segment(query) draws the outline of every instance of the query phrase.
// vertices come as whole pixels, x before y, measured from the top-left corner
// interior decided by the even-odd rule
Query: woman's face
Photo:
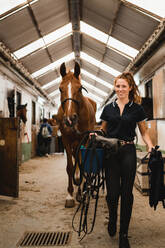
[[[131,88],[128,83],[125,79],[119,78],[121,79],[117,79],[115,86],[115,91],[117,95],[118,99],[129,99],[129,93],[131,90]]]

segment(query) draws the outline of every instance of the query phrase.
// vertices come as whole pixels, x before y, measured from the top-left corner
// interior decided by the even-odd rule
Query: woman
[[[109,215],[108,232],[111,237],[115,235],[116,233],[117,212],[119,196],[121,197],[120,210],[120,223],[119,248],[131,248],[128,239],[128,230],[132,211],[133,199],[133,195],[132,193],[136,170],[136,149],[134,143],[134,139],[136,135],[135,130],[137,124],[144,141],[150,152],[153,147],[153,145],[147,131],[145,123],[145,114],[143,108],[140,104],[141,100],[139,93],[132,74],[128,72],[124,72],[115,79],[114,85],[117,98],[115,101],[105,106],[101,115],[102,123],[102,130],[106,133],[108,138],[118,138],[121,142],[121,146],[116,154],[111,155],[105,166],[106,180],[107,196],[106,198],[109,211]]]

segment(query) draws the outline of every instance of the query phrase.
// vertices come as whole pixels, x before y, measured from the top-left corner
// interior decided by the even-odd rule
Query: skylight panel
[[[116,39],[111,36],[110,36],[99,30],[86,23],[81,21],[80,23],[80,27],[81,31],[95,39],[102,42],[107,45],[107,47],[114,49],[115,49],[115,51],[130,59],[134,58],[137,54],[138,52],[139,51],[129,46],[124,43],[123,43]]]
[[[41,38],[33,42],[18,50],[13,53],[18,59],[22,58],[27,55],[31,53],[44,46],[45,45],[43,39]]]
[[[46,73],[51,70],[53,70],[58,67],[64,62],[66,63],[67,62],[73,59],[74,59],[74,52],[71,53],[60,59],[48,65],[37,71],[30,75],[34,78],[38,77]]]
[[[81,58],[98,67],[109,73],[115,77],[119,75],[120,73],[120,72],[116,70],[111,67],[108,66],[92,57],[87,54],[83,52],[81,52]]]
[[[99,67],[100,67],[100,64],[101,62],[97,60],[91,56],[90,56],[87,54],[83,52],[81,52],[81,58],[96,66]]]
[[[136,5],[153,13],[160,16],[161,17],[165,18],[165,5],[163,0],[158,0],[154,1],[148,0],[126,0],[129,2]]]
[[[0,8],[1,6],[0,11],[0,15],[4,15],[0,18],[0,21],[16,13],[22,9],[26,8],[30,3],[30,5],[32,4],[38,1],[39,0],[34,0],[28,3],[27,4],[27,0],[19,0],[15,1],[9,0],[0,0],[1,3]]]
[[[83,32],[89,35],[95,39],[96,39],[104,43],[107,43],[108,37],[108,35],[101,31],[82,21],[80,21],[80,28],[81,32]]]
[[[13,8],[14,8],[19,5],[28,2],[25,0],[19,0],[15,1],[7,0],[1,0],[0,3],[0,7],[1,5],[0,10],[0,15],[8,11]]]
[[[59,89],[58,89],[54,91],[47,95],[51,96],[50,97],[60,94]]]
[[[81,69],[81,73],[88,76],[90,78],[98,82],[108,88],[112,89],[113,87],[113,85],[109,83],[94,75],[90,73],[83,69]]]
[[[42,38],[39,39],[29,44],[18,50],[13,53],[18,59],[22,58],[27,55],[41,48],[44,48],[46,44],[48,46],[50,44],[57,42],[62,39],[66,38],[67,36],[71,35],[72,31],[72,28],[71,23],[70,23],[50,33]]]
[[[90,98],[91,96],[91,99],[98,101],[100,103],[102,103],[104,99],[100,98],[102,97],[97,96],[90,92],[88,92],[88,93],[84,91],[83,95]]]
[[[52,32],[49,34],[43,37],[46,44],[48,44],[54,41],[59,39],[67,34],[72,32],[72,26],[70,22],[69,24],[65,25],[62,27],[58,29],[53,32]]]
[[[91,84],[90,84],[83,80],[80,81],[84,84],[82,85],[85,86],[95,91],[99,94],[105,97],[106,96],[109,94],[99,89]]]
[[[105,71],[110,73],[111,74],[116,77],[117,76],[121,73],[120,72],[112,68],[101,62],[100,67],[101,69]]]
[[[52,81],[47,83],[40,88],[45,89],[51,88],[50,87],[55,85],[59,83],[61,78],[62,77],[60,77],[56,78],[56,79]]]
[[[122,42],[121,42],[118,40],[110,36],[108,42],[107,46],[110,48],[113,47],[111,48],[115,48],[115,49],[120,51],[121,52],[126,54],[127,55],[131,56],[131,58],[133,58],[138,54],[138,50],[135,49]]]

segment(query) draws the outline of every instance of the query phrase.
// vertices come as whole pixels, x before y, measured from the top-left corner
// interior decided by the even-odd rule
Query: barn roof
[[[8,59],[13,66],[23,74],[41,95],[57,105],[59,102],[59,93],[58,89],[60,80],[59,65],[65,61],[68,68],[73,69],[75,60],[79,62],[81,66],[81,74],[82,84],[89,90],[89,95],[99,103],[102,107],[112,94],[113,83],[114,77],[125,70],[129,70],[135,73],[156,49],[158,45],[163,39],[165,35],[165,27],[163,17],[124,0],[30,0],[14,1],[20,5],[9,6],[5,5],[6,9],[0,13],[0,44],[1,62]],[[5,3],[9,2],[5,0]]]

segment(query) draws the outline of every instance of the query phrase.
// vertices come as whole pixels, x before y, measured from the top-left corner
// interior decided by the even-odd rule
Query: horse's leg
[[[65,207],[67,208],[74,207],[75,203],[73,196],[73,191],[74,191],[72,179],[73,172],[73,168],[72,155],[70,147],[67,144],[66,148],[67,158],[67,166],[66,170],[68,175],[68,186],[67,191],[68,189],[68,194],[66,198]]]
[[[75,182],[76,180],[77,184],[80,184],[80,179],[81,181],[80,176],[80,170],[78,164],[76,164],[75,177]],[[76,194],[76,199],[79,203],[81,200],[81,192],[82,192],[81,188],[82,182],[80,186],[77,186],[76,191],[77,191]],[[77,142],[74,147],[73,152],[74,157],[73,158],[73,163],[75,163],[76,150],[79,143]],[[78,157],[79,155],[79,161],[81,161],[81,156],[79,152]]]

